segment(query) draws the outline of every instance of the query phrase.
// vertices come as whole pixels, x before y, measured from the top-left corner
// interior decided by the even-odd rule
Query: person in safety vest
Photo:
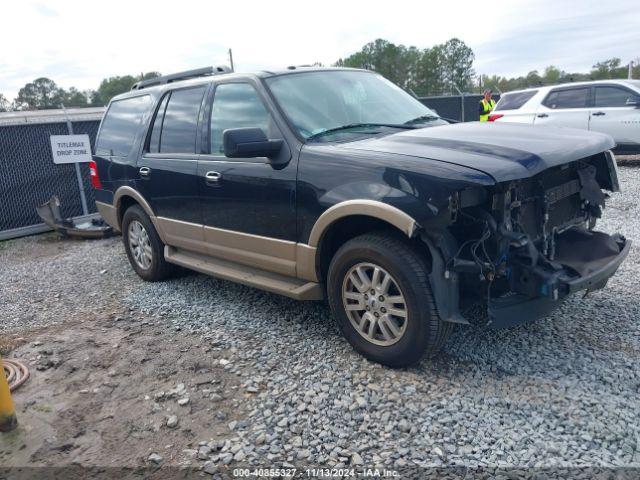
[[[488,89],[484,91],[484,95],[483,99],[479,102],[479,121],[483,122],[488,120],[490,114],[494,108],[496,104],[492,97],[492,91]]]

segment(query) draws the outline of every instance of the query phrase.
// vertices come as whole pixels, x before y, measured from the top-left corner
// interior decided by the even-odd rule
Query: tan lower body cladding
[[[309,281],[317,281],[315,269],[315,248],[289,241],[238,232],[160,217],[156,217],[156,222],[167,245],[192,252],[222,259],[279,274]]]
[[[120,187],[114,196],[114,206],[96,201],[97,208],[107,223],[119,231],[118,210],[123,196],[130,196],[139,203],[151,219],[162,241],[166,244],[165,257],[167,261],[205,273],[299,299],[319,299],[323,297],[316,270],[317,247],[323,234],[331,224],[341,218],[353,215],[365,215],[384,220],[411,237],[417,228],[416,222],[404,212],[388,204],[371,200],[348,200],[333,206],[323,213],[316,222],[310,234],[309,244],[305,244],[223,229],[162,217],[156,217],[147,201],[131,187]]]

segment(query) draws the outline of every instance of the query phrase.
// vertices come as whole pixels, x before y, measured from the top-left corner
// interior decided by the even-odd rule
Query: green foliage
[[[6,112],[11,110],[11,105],[7,98],[2,94],[0,94],[0,112]]]
[[[628,65],[621,65],[621,60],[617,57],[600,62],[596,63],[588,73],[572,73],[561,70],[554,66],[550,66],[546,67],[542,76],[539,75],[537,71],[530,72],[525,76],[509,78],[497,76],[490,76],[482,75],[479,80],[479,84],[475,89],[478,93],[485,87],[496,88],[503,92],[512,90],[545,85],[582,81],[610,79],[625,79],[628,75]],[[640,63],[636,58],[632,72],[633,78],[640,78]]]
[[[595,63],[589,73],[570,73],[551,65],[546,67],[542,75],[536,69],[523,76],[509,78],[495,75],[481,75],[476,77],[473,70],[474,52],[463,42],[455,37],[444,43],[421,49],[411,46],[398,45],[383,39],[378,39],[365,45],[361,50],[336,62],[335,66],[370,69],[376,71],[403,88],[419,95],[435,95],[457,93],[454,85],[462,91],[480,92],[487,87],[504,92],[516,89],[576,81],[623,78],[628,78],[628,65],[622,65],[621,59],[616,57]],[[98,89],[81,91],[72,86],[68,91],[56,85],[54,81],[45,77],[38,78],[22,87],[12,103],[0,93],[0,111],[46,109],[60,108],[61,104],[71,107],[104,106],[115,96],[130,90],[131,86],[138,81],[158,77],[161,73],[153,71],[136,75],[115,76],[103,79]],[[634,59],[633,78],[640,78],[640,59]],[[316,61],[315,66],[323,66]]]
[[[596,63],[588,73],[573,73],[564,71],[552,65],[546,67],[542,75],[536,69],[523,76],[509,78],[495,75],[481,75],[476,77],[473,69],[474,53],[461,39],[453,38],[444,43],[423,49],[394,44],[384,39],[378,39],[365,45],[361,50],[336,62],[335,66],[370,69],[374,70],[405,89],[420,95],[456,94],[456,87],[462,91],[471,92],[481,92],[486,86],[503,92],[516,89],[576,81],[622,78],[628,78],[628,65],[621,65],[621,59],[615,58]],[[633,78],[640,78],[640,59],[635,59],[633,70]]]
[[[134,84],[139,81],[154,78],[160,76],[160,72],[148,72],[135,77],[131,75],[109,77],[103,80],[98,88],[96,98],[92,100],[94,104],[99,103],[102,105],[107,105],[110,100],[115,96],[125,92],[129,91]]]
[[[71,87],[64,95],[64,99],[63,103],[65,107],[88,107],[88,97],[86,93],[78,90],[74,87]]]
[[[59,108],[65,99],[65,94],[64,90],[58,87],[54,81],[45,77],[41,77],[25,85],[19,92],[15,102],[19,109],[23,110],[44,109],[50,109]]]
[[[138,81],[138,78],[128,75],[123,76],[116,76],[103,79],[97,91],[97,95],[99,100],[102,105],[106,105],[115,96],[130,90],[133,85]]]
[[[378,39],[365,45],[361,50],[344,59],[339,59],[335,65],[340,66],[375,70],[386,78],[404,88],[424,95],[455,91],[454,84],[463,91],[471,87],[473,78],[473,70],[472,65],[474,58],[473,51],[460,40],[454,37],[445,43],[422,50],[412,46],[397,45],[384,39]]]

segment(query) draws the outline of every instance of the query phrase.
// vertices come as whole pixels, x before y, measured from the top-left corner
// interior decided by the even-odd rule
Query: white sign
[[[80,163],[85,162],[90,162],[92,158],[91,152],[90,140],[88,134],[81,134],[77,135],[51,135],[50,140],[54,164]]]

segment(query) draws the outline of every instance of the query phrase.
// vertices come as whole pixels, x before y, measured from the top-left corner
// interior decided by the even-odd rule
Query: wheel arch
[[[396,207],[382,202],[370,200],[349,200],[335,205],[323,213],[315,223],[310,235],[308,246],[315,249],[314,262],[312,269],[317,280],[324,281],[331,260],[336,251],[346,242],[360,235],[375,231],[387,231],[391,234],[400,235],[407,239],[416,239],[416,233],[420,228],[417,222],[409,215]]]
[[[122,186],[115,193],[113,203],[117,213],[118,230],[122,230],[122,222],[124,214],[128,208],[134,205],[140,206],[150,218],[163,243],[164,241],[164,235],[159,225],[155,214],[149,204],[140,193],[131,187],[127,186]]]

